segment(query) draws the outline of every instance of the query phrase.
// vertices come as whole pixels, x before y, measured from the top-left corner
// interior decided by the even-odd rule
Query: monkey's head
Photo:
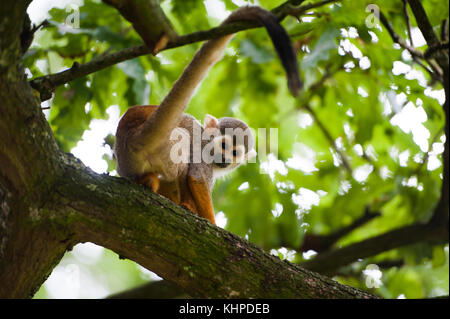
[[[254,149],[254,137],[252,132],[246,123],[237,119],[229,117],[225,117],[218,119],[210,115],[206,115],[204,122],[205,133],[211,134],[212,152],[214,167],[215,171],[222,171],[225,173],[232,170],[256,156],[256,152]]]

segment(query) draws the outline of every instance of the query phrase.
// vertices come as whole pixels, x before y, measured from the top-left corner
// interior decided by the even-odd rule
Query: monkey
[[[130,107],[120,119],[116,133],[116,141],[114,149],[118,174],[142,185],[184,207],[215,224],[215,217],[211,194],[215,179],[233,170],[256,155],[254,148],[254,137],[246,123],[236,118],[226,117],[218,119],[211,115],[206,115],[203,125],[193,117],[184,112],[196,88],[206,76],[211,67],[222,58],[223,52],[234,34],[229,34],[205,42],[195,55],[159,106],[153,105],[136,106]],[[222,25],[238,21],[257,21],[265,27],[286,70],[289,90],[295,97],[301,86],[296,56],[288,35],[272,13],[256,6],[247,6],[232,12]],[[181,158],[173,159],[180,155],[180,151],[187,150]]]

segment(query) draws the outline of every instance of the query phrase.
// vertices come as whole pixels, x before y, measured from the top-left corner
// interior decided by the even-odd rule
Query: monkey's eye
[[[223,141],[221,145],[221,146],[223,150],[227,150],[227,145],[225,141]]]
[[[238,150],[233,150],[232,154],[233,154],[234,157],[240,156],[238,155],[240,154]]]

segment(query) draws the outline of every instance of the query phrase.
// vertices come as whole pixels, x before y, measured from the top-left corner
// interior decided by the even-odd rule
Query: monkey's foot
[[[157,174],[155,173],[148,173],[140,178],[138,181],[138,183],[143,185],[149,188],[154,192],[156,193],[158,191],[159,187],[159,179]]]

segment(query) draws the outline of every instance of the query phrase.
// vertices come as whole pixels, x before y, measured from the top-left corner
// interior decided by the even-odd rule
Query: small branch
[[[373,219],[382,215],[378,212],[372,212],[367,207],[363,215],[357,219],[351,224],[336,231],[330,234],[326,235],[322,235],[306,234],[302,244],[298,251],[304,252],[309,250],[313,250],[319,253],[326,251],[335,244],[338,240],[342,238],[354,230],[364,225]]]
[[[429,69],[422,64],[419,59],[425,59],[425,56],[423,52],[413,47],[408,45],[395,31],[390,23],[381,11],[380,13],[380,20],[384,26],[387,30],[394,42],[398,44],[403,48],[407,50],[412,56],[413,60],[421,66],[425,68],[431,75],[433,79],[437,80],[441,83],[445,82],[443,81],[443,71],[441,66],[437,64],[434,60],[430,59],[426,59],[433,71],[432,74]]]
[[[414,47],[412,36],[411,27],[410,18],[407,7],[407,0],[402,0],[403,2],[403,11],[404,13],[407,26],[408,35],[411,47]]]
[[[394,42],[398,44],[403,48],[407,50],[411,53],[411,55],[419,58],[423,58],[424,56],[422,52],[422,51],[408,45],[395,31],[390,23],[381,11],[380,14],[380,20],[387,30]]]
[[[425,39],[429,46],[433,46],[439,42],[439,40],[433,29],[433,28],[421,3],[419,0],[408,0],[409,4],[411,8],[415,18],[418,26]]]
[[[345,278],[353,277],[354,278],[360,278],[363,274],[362,272],[367,265],[370,264],[375,264],[380,268],[378,269],[384,270],[395,267],[399,268],[403,266],[405,263],[403,259],[389,259],[387,260],[378,261],[374,262],[368,261],[359,265],[361,267],[348,267],[342,268],[337,272],[334,275]]]
[[[422,160],[414,170],[412,175],[416,175],[417,174],[421,171],[423,167],[427,162],[429,158],[429,153],[431,152],[433,144],[437,141],[437,140],[443,133],[443,129],[440,129],[434,136],[431,141],[425,154],[423,159]]]
[[[448,227],[445,225],[440,225],[438,229],[430,224],[414,224],[412,225],[396,229],[388,232],[350,245],[345,247],[325,252],[318,255],[313,259],[301,264],[302,267],[325,274],[333,274],[339,268],[357,260],[373,256],[386,251],[404,246],[421,242],[444,243],[448,243]]]
[[[173,40],[176,39],[177,35],[163,11],[159,5],[159,1],[155,0],[104,0],[102,1],[116,8],[124,18],[132,23],[133,27],[143,40],[146,45],[152,52],[152,54],[156,54],[166,46],[169,40]]]
[[[449,132],[450,121],[449,112],[449,98],[448,77],[447,79],[447,87],[445,87],[445,91],[446,99],[443,106],[446,118],[445,127],[445,135],[446,137],[444,145],[444,151],[442,155],[443,173],[443,177],[441,189],[441,196],[437,205],[434,211],[434,213],[429,223],[437,227],[441,225],[446,225],[448,231],[449,223],[449,194],[450,190],[449,183],[449,141],[450,137]]]
[[[80,64],[77,70],[70,69],[57,73],[36,78],[30,81],[30,85],[35,89],[41,93],[41,101],[49,100],[56,87],[60,86],[73,80],[87,75],[127,60],[133,59],[145,55],[153,53],[146,45],[141,45],[134,47],[125,49],[109,54],[103,54],[84,64]],[[166,46],[159,50],[162,51],[179,47],[197,42],[208,40],[245,30],[261,27],[258,23],[249,21],[244,22],[238,22],[212,28],[208,30],[195,32],[187,35],[180,36],[168,42]],[[300,3],[304,1],[294,1],[290,0],[272,10],[277,17],[279,21],[284,19],[292,9],[292,4]],[[321,1],[320,6],[329,3],[326,1]],[[319,6],[317,3],[315,7]]]
[[[331,146],[339,156],[346,170],[352,175],[352,169],[350,164],[346,156],[340,149],[336,144],[336,143],[330,132],[327,129],[320,119],[319,119],[314,111],[309,104],[305,104],[303,107],[308,111],[313,118],[313,119],[316,123],[331,145]]]
[[[369,294],[360,290],[339,284],[328,278],[312,272],[268,254],[260,248],[237,236],[214,225],[202,218],[139,185],[120,178],[97,174],[86,168],[71,156],[67,155],[64,160],[66,164],[65,173],[55,185],[51,200],[39,213],[39,222],[43,224],[46,219],[59,231],[70,230],[74,235],[74,241],[78,242],[90,241],[114,251],[125,258],[131,259],[165,279],[175,283],[192,297],[217,298],[375,298]]]
[[[435,33],[433,28],[421,3],[419,0],[408,0],[409,4],[411,8],[415,18],[418,26],[426,41],[429,47],[433,47],[439,45],[439,38]],[[441,74],[445,76],[443,78],[448,77],[449,65],[448,56],[448,52],[446,55],[445,51],[439,51],[439,49],[436,53],[435,57],[434,57],[442,70]],[[431,60],[427,60],[430,62]]]
[[[428,67],[420,60],[417,57],[413,56],[412,57],[414,62],[420,66],[427,72],[429,73],[432,80],[437,81],[441,83],[443,83],[443,79],[441,73],[440,75],[439,70],[433,69],[431,69]]]

